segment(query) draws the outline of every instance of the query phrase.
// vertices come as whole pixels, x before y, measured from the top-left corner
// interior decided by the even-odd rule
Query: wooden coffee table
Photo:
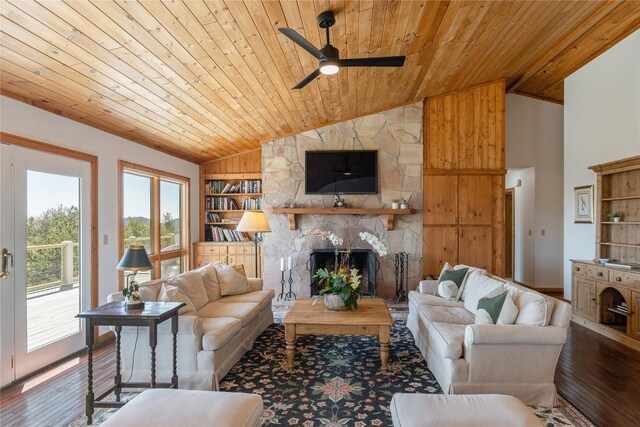
[[[284,318],[286,346],[289,369],[294,367],[296,336],[301,335],[368,335],[377,336],[380,344],[381,370],[386,371],[388,367],[390,329],[393,323],[387,304],[383,299],[375,298],[369,298],[359,299],[357,310],[332,311],[325,308],[322,297],[318,299],[316,305],[311,305],[316,298],[309,298],[296,301]]]

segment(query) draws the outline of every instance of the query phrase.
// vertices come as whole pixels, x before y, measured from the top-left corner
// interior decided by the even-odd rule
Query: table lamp
[[[126,299],[126,310],[141,309],[145,306],[139,294],[139,285],[134,281],[130,280],[131,276],[135,276],[138,271],[150,270],[152,266],[145,249],[143,245],[130,245],[120,261],[117,267],[118,270],[125,270],[133,272],[127,275],[126,278],[127,285],[123,290],[123,294]]]
[[[244,232],[250,232],[254,233],[253,240],[255,247],[255,277],[258,277],[258,260],[257,245],[260,240],[258,233],[271,232],[265,213],[260,211],[245,211],[235,231]]]

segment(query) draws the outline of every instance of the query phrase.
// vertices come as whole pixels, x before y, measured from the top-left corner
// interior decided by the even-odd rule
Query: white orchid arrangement
[[[329,294],[335,294],[340,295],[346,307],[355,309],[357,306],[357,300],[362,294],[361,280],[362,276],[357,268],[350,268],[348,264],[351,247],[340,251],[340,247],[343,243],[343,239],[332,232],[319,230],[310,230],[301,234],[298,238],[304,238],[308,236],[320,237],[324,240],[329,240],[334,248],[336,253],[336,260],[333,272],[325,268],[317,270],[314,276],[320,284],[324,283],[326,287],[320,291],[320,295]],[[382,257],[388,255],[388,249],[380,239],[371,233],[365,232],[361,232],[357,238],[367,242],[378,255]],[[338,263],[338,252],[342,252],[340,258]]]

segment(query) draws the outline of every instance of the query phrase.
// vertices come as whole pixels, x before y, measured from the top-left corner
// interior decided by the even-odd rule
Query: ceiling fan
[[[319,68],[314,71],[292,88],[295,89],[301,89],[321,74],[331,75],[337,73],[341,67],[400,67],[404,65],[405,60],[405,56],[374,57],[366,58],[339,59],[339,50],[330,44],[329,28],[335,24],[334,12],[326,11],[317,16],[317,20],[319,27],[325,29],[327,42],[325,46],[320,49],[317,48],[295,31],[289,28],[279,28],[279,31],[289,38],[319,60]]]

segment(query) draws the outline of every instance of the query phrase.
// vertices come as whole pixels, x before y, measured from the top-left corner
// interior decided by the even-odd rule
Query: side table
[[[123,387],[133,387],[138,388],[147,387],[154,388],[158,387],[171,388],[178,388],[177,365],[177,348],[178,310],[186,304],[179,302],[145,302],[144,309],[134,310],[126,310],[123,302],[112,302],[80,313],[76,317],[86,319],[86,340],[88,359],[88,390],[86,398],[86,409],[87,423],[91,425],[94,408],[116,408],[125,405],[120,400],[120,394]],[[151,348],[151,383],[133,382],[129,383],[123,382],[120,374],[121,356],[121,345],[120,334],[123,326],[145,326],[149,328],[149,344]],[[93,389],[93,352],[94,330],[95,326],[114,326],[116,334],[116,374],[114,380],[114,386],[95,399]],[[173,374],[170,383],[156,383],[156,363],[157,325],[170,318],[172,322],[171,328],[173,336]],[[113,391],[115,393],[117,402],[100,402]]]

